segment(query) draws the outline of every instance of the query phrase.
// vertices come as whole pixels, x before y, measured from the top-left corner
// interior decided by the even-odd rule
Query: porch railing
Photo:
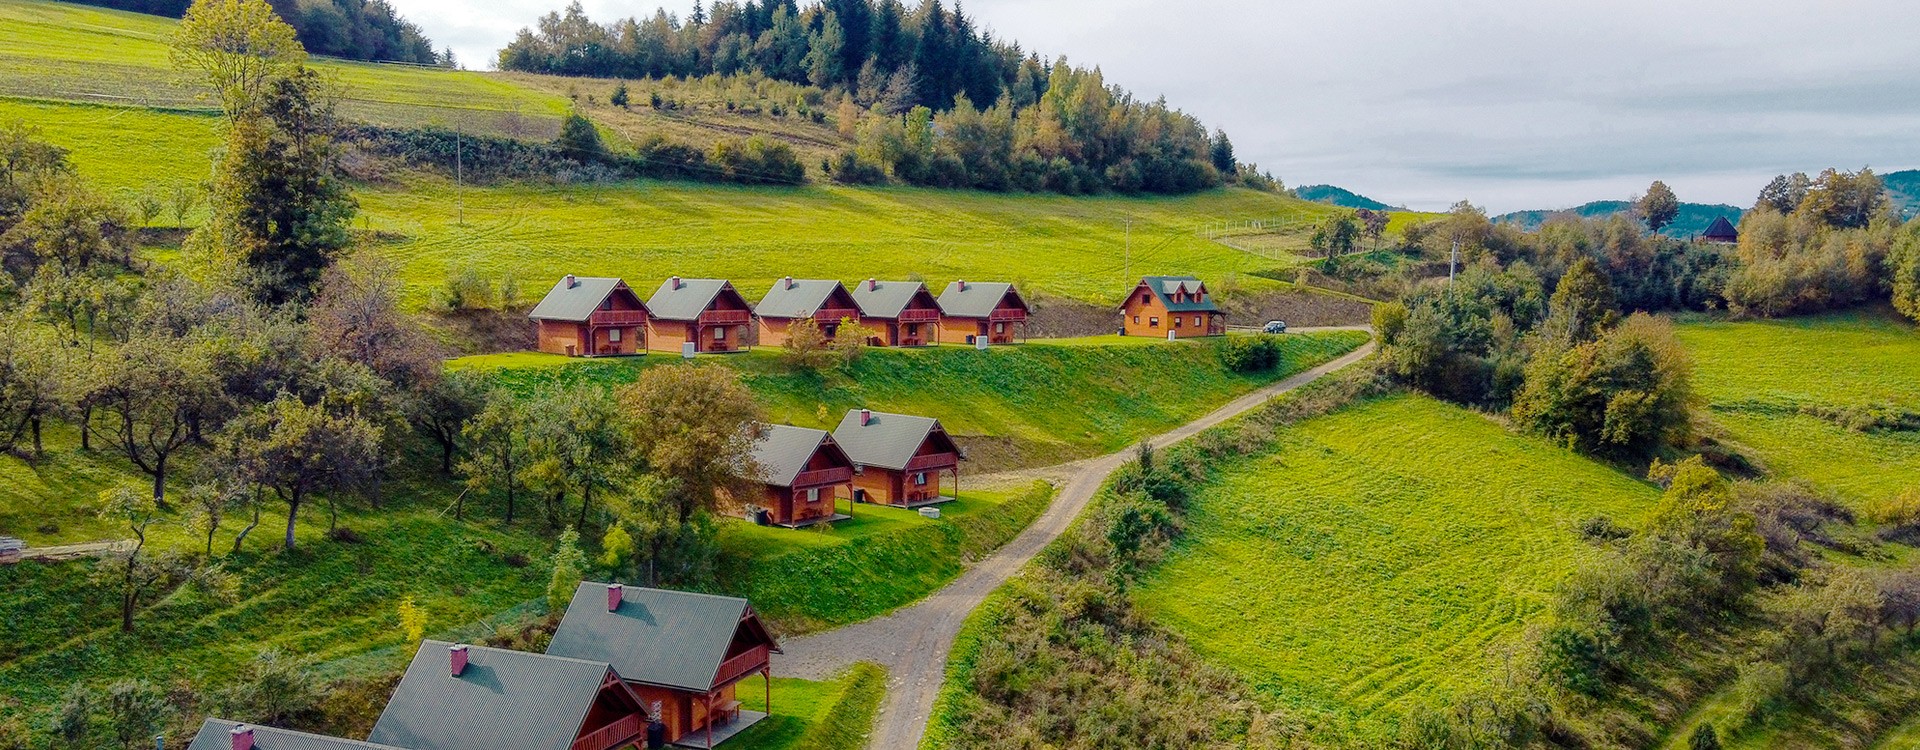
[[[750,323],[751,313],[747,311],[737,310],[714,310],[703,313],[699,316],[698,321],[701,325],[736,325]]]
[[[608,750],[625,745],[641,738],[644,727],[642,717],[637,714],[624,717],[611,724],[582,736],[571,745],[571,750]]]
[[[714,685],[718,686],[726,684],[741,676],[757,672],[767,667],[769,662],[769,648],[764,645],[759,645],[726,660],[721,665],[716,675]]]
[[[851,481],[853,473],[851,468],[836,467],[827,469],[800,472],[793,481],[792,487],[799,488],[842,483]]]
[[[958,456],[952,453],[938,453],[916,456],[910,459],[904,467],[904,471],[914,472],[937,469],[945,469],[957,466]]]
[[[989,320],[994,322],[1011,321],[1024,321],[1027,317],[1026,311],[1017,309],[996,309],[989,315]]]
[[[909,309],[901,312],[897,320],[902,323],[932,323],[938,321],[940,314],[939,310],[921,309]]]

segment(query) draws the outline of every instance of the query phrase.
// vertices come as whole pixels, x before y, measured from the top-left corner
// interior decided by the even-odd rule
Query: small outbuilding
[[[754,309],[758,320],[759,343],[768,346],[782,345],[786,342],[793,325],[805,319],[813,319],[825,338],[832,340],[842,320],[859,320],[860,313],[853,297],[838,280],[799,280],[789,276],[777,281]]]
[[[1121,335],[1182,338],[1226,335],[1226,318],[1203,283],[1193,276],[1148,276],[1141,280],[1120,307],[1122,315]]]
[[[851,496],[850,485],[854,475],[854,464],[830,434],[821,430],[784,425],[770,425],[754,447],[752,458],[758,473],[747,478],[760,482],[764,488],[761,496],[747,501],[765,514],[764,520],[755,516],[755,507],[743,507],[750,517],[774,525],[796,528],[850,517],[837,512],[835,498]]]
[[[907,281],[882,281],[870,278],[856,284],[851,294],[859,308],[862,326],[874,332],[870,344],[891,347],[915,347],[938,343],[941,315],[939,302],[923,283]]]
[[[1707,242],[1725,244],[1737,244],[1739,236],[1737,230],[1730,220],[1724,216],[1718,216],[1700,237]]]
[[[665,728],[665,741],[711,746],[721,743],[768,716],[771,708],[770,655],[781,649],[746,599],[603,583],[580,583],[548,648],[547,654],[610,663]],[[736,684],[753,676],[762,676],[765,689],[764,711],[747,710],[736,697]]]
[[[1010,344],[1026,338],[1026,326],[1032,307],[1010,283],[987,283],[958,280],[948,285],[937,300],[941,313],[940,335],[943,342],[973,344],[983,340],[991,345]]]
[[[215,718],[207,718],[188,746],[186,750],[408,750],[392,746],[241,723]]]
[[[417,750],[612,750],[645,742],[649,720],[643,703],[609,663],[429,640],[423,642],[373,729],[368,742]]]
[[[647,345],[655,351],[680,352],[684,344],[692,342],[696,353],[721,353],[745,350],[752,321],[752,307],[729,281],[718,279],[685,279],[675,276],[666,280],[646,302],[649,311]]]
[[[965,457],[958,445],[937,420],[926,417],[875,412],[866,408],[848,412],[832,434],[854,463],[857,469],[851,485],[851,498],[855,501],[911,508],[955,499],[942,493],[942,475],[951,475],[957,492],[959,462]]]
[[[609,356],[638,354],[646,349],[643,341],[648,319],[647,307],[620,278],[582,277],[569,274],[556,283],[528,315],[537,326],[537,347],[539,351],[570,356]]]

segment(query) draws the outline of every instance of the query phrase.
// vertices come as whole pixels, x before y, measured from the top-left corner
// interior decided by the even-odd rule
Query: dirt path
[[[889,673],[888,691],[868,747],[878,750],[908,750],[918,747],[944,676],[947,655],[965,618],[990,594],[1064,531],[1083,510],[1107,477],[1133,455],[1129,450],[1024,474],[1062,477],[1060,492],[1046,512],[1010,543],[965,571],[957,580],[918,603],[882,617],[822,633],[794,638],[781,644],[785,653],[772,658],[775,674],[815,680],[824,679],[856,661],[871,661],[885,666]],[[1375,346],[1371,343],[1321,366],[1252,392],[1189,424],[1151,440],[1156,445],[1170,445],[1259,406],[1273,398],[1370,356]]]
[[[20,557],[24,560],[39,561],[62,561],[86,557],[97,557],[132,549],[134,540],[116,540],[44,547],[30,547],[23,550]]]

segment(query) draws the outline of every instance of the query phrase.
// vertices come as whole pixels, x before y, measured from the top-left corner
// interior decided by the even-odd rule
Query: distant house
[[[861,409],[848,412],[833,433],[833,437],[856,465],[851,497],[854,501],[908,507],[913,507],[954,499],[941,494],[941,474],[952,473],[957,488],[959,462],[963,457],[960,448],[937,420],[925,417],[883,413]]]
[[[851,495],[849,484],[853,480],[854,464],[829,433],[821,430],[772,424],[755,446],[752,458],[759,473],[748,478],[760,482],[765,489],[759,498],[742,498],[746,502],[755,503],[767,513],[767,523],[794,528],[846,517],[837,514],[835,497]]]
[[[778,347],[786,342],[792,325],[804,319],[812,318],[822,333],[829,339],[833,338],[842,319],[859,319],[859,310],[852,296],[840,282],[831,280],[796,280],[790,276],[776,282],[755,308],[755,314],[759,321],[759,344]]]
[[[648,316],[647,307],[623,281],[617,278],[579,277],[569,274],[561,279],[529,314],[537,328],[537,347],[539,351],[570,356],[600,356],[637,354],[645,349],[643,341]]]
[[[546,652],[551,655],[610,663],[666,729],[665,741],[702,740],[711,748],[766,717],[767,713],[744,710],[734,691],[737,683],[758,674],[766,684],[766,712],[771,709],[770,654],[781,650],[746,599],[599,583],[581,582]]]
[[[962,280],[949,284],[937,300],[942,313],[940,332],[942,342],[973,344],[983,338],[990,344],[1008,344],[1025,337],[1026,322],[1031,312],[1030,306],[1011,284],[970,282]]]
[[[408,750],[391,746],[314,734],[245,724],[210,717],[204,721],[200,729],[188,746],[186,750]]]
[[[423,642],[373,729],[368,742],[416,750],[611,750],[646,741],[648,720],[644,704],[608,662],[577,659],[429,640]]]
[[[1138,336],[1167,337],[1170,331],[1177,338],[1226,335],[1226,319],[1203,283],[1193,276],[1149,276],[1142,279],[1121,306],[1123,335]]]
[[[686,279],[676,276],[666,280],[646,303],[649,311],[647,346],[656,351],[680,352],[684,343],[692,342],[697,353],[733,352],[744,350],[752,318],[751,306],[728,281],[716,279]]]
[[[1701,236],[1702,240],[1713,243],[1736,244],[1739,236],[1735,227],[1724,215],[1716,218]]]
[[[894,347],[922,346],[937,343],[941,316],[939,303],[922,282],[881,281],[870,278],[855,285],[851,295],[860,309],[861,325],[875,332],[871,344]]]

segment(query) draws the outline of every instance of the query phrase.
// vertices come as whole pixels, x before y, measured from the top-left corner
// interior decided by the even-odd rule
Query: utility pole
[[[1449,268],[1449,279],[1448,288],[1451,289],[1454,279],[1457,266],[1459,251],[1459,242],[1455,239],[1451,245]]]
[[[1130,239],[1131,217],[1125,218],[1125,233],[1126,241],[1125,245],[1124,266],[1125,269],[1124,276],[1127,280],[1132,278],[1130,264]]]
[[[464,226],[464,192],[462,150],[462,137],[461,130],[456,127],[456,217],[458,226]]]

